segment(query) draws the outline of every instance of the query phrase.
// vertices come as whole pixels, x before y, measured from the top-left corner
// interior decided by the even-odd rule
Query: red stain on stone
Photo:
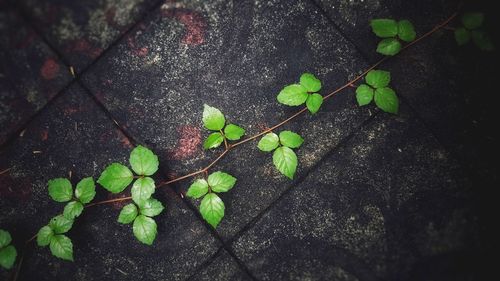
[[[46,129],[44,130],[40,133],[40,137],[42,141],[46,141],[48,138],[48,130]]]
[[[69,52],[73,52],[82,53],[90,57],[91,58],[96,58],[102,53],[102,49],[101,48],[93,47],[87,40],[83,39],[79,39],[69,43],[67,50]]]
[[[120,143],[121,143],[124,148],[133,148],[133,146],[128,138],[118,129],[116,129],[116,131],[119,136]]]
[[[13,178],[7,173],[0,175],[0,197],[5,198],[9,200],[18,200],[22,202],[26,202],[30,199],[32,194],[31,181],[30,179],[22,178]],[[1,170],[5,169],[0,169]]]
[[[80,111],[80,108],[70,107],[68,107],[63,109],[63,112],[65,116],[71,115]]]
[[[52,58],[48,58],[44,63],[40,71],[41,75],[44,79],[49,80],[54,79],[57,75],[60,69],[60,67],[58,63],[53,59]]]
[[[205,40],[204,36],[207,26],[206,21],[200,13],[186,9],[180,9],[164,8],[162,11],[162,15],[168,17],[173,18],[179,21],[185,26],[186,32],[184,36],[181,41],[184,44],[195,46],[202,44]]]
[[[128,45],[131,50],[133,54],[139,57],[145,57],[148,53],[149,52],[148,48],[144,47],[138,47],[136,41],[134,37],[128,37],[127,40]]]
[[[193,126],[185,125],[177,129],[180,138],[174,150],[169,151],[169,158],[176,160],[180,160],[185,159],[190,157],[200,150],[201,138],[201,132],[199,128]]]

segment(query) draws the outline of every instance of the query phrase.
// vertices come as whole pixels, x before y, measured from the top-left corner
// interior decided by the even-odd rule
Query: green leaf
[[[120,212],[118,219],[118,222],[123,224],[127,224],[132,222],[136,218],[138,214],[138,210],[135,204],[131,203],[130,203],[126,205],[125,205]]]
[[[402,40],[406,42],[410,42],[416,39],[416,33],[413,25],[410,21],[406,20],[402,20],[398,22],[398,37]]]
[[[398,54],[401,49],[401,44],[397,39],[393,38],[388,38],[381,41],[380,41],[377,47],[377,52],[384,55],[392,56]]]
[[[50,220],[49,225],[49,227],[55,232],[53,233],[60,234],[65,233],[70,230],[73,224],[73,220],[68,218],[63,215],[58,215]]]
[[[365,80],[366,80],[367,84],[375,88],[382,88],[387,86],[390,82],[390,72],[381,70],[372,70],[367,73]]]
[[[66,202],[72,199],[73,193],[72,186],[69,180],[65,178],[57,178],[48,181],[48,188],[49,194],[52,199],[57,202]]]
[[[386,112],[396,114],[398,113],[399,106],[399,102],[398,98],[395,93],[391,88],[385,87],[387,88],[380,88],[375,90],[375,98],[374,96],[375,103],[379,108]]]
[[[245,134],[245,130],[242,128],[236,125],[232,124],[228,124],[224,129],[224,133],[227,139],[231,140],[233,141],[238,140]]]
[[[204,142],[203,146],[205,150],[211,149],[219,147],[224,140],[224,138],[221,133],[217,133],[219,132],[215,133],[211,133]]]
[[[398,33],[398,25],[396,21],[392,19],[373,19],[375,20],[371,20],[370,25],[372,29],[373,32],[379,37],[384,38],[393,37],[397,35]]]
[[[281,90],[277,97],[278,102],[286,105],[293,106],[297,106],[303,104],[307,99],[308,95],[307,90],[304,86],[297,84],[293,84],[285,87]]]
[[[269,152],[277,148],[279,144],[279,136],[274,133],[268,133],[259,141],[258,146],[258,147],[261,151],[268,152]]]
[[[469,42],[471,38],[471,33],[466,29],[462,27],[458,27],[454,32],[455,39],[458,45],[461,46]]]
[[[293,150],[287,147],[280,147],[275,150],[273,157],[273,162],[277,169],[284,175],[291,179],[293,179],[295,173],[297,168],[298,162],[297,157]]]
[[[284,131],[280,132],[279,137],[281,144],[287,147],[292,148],[297,148],[301,146],[304,141],[304,140],[301,136],[294,132],[290,131]]]
[[[69,202],[65,207],[63,213],[64,216],[69,219],[73,219],[81,215],[82,211],[83,211],[84,207],[82,203],[77,201],[71,201],[73,202]]]
[[[133,201],[137,203],[137,204],[141,204],[144,201],[150,198],[151,196],[155,191],[155,184],[153,179],[149,177],[143,177],[145,178],[140,178],[135,181],[132,187],[131,192]]]
[[[189,188],[186,194],[188,197],[197,199],[205,195],[208,191],[208,184],[206,180],[204,179],[198,179],[194,181]]]
[[[222,130],[225,124],[225,118],[221,111],[216,108],[210,106],[205,104],[204,106],[203,117],[202,119],[205,127],[210,130],[215,131],[217,131]]]
[[[7,269],[11,269],[15,262],[17,256],[17,252],[14,246],[11,245],[4,248],[0,249],[0,266],[1,266]]]
[[[200,206],[200,212],[202,216],[212,227],[216,228],[224,216],[225,207],[223,201],[214,193],[208,193],[202,200]]]
[[[140,213],[143,215],[151,217],[159,215],[164,209],[164,207],[161,202],[156,199],[152,198],[149,199],[139,204]]]
[[[11,236],[9,232],[2,229],[0,229],[0,248],[2,248],[8,245],[12,240]]]
[[[318,79],[312,74],[308,73],[305,73],[301,75],[300,80],[300,84],[309,92],[313,93],[318,92],[321,88],[321,81]]]
[[[234,177],[226,173],[219,171],[213,173],[209,175],[208,179],[208,183],[212,190],[212,191],[217,192],[226,192],[232,188],[235,184],[237,179]]]
[[[133,149],[130,155],[129,161],[133,171],[139,175],[152,176],[158,169],[159,163],[158,158],[151,150],[140,145]]]
[[[310,95],[309,95],[306,101],[306,105],[309,111],[313,114],[315,114],[320,108],[323,102],[323,97],[319,94],[315,93]]]
[[[86,204],[92,201],[94,198],[96,194],[94,181],[92,177],[88,177],[83,179],[77,184],[75,191],[75,197],[79,199],[81,203]]]
[[[462,22],[465,27],[470,30],[473,29],[475,29],[479,27],[483,24],[484,18],[484,14],[482,13],[476,12],[473,12],[469,13],[465,13],[462,17]]]
[[[148,245],[152,245],[156,237],[157,233],[157,225],[154,219],[147,217],[143,215],[139,215],[134,221],[133,226],[133,232],[136,238],[141,242]]]
[[[52,229],[47,225],[47,226],[42,227],[37,234],[37,242],[38,246],[45,246],[49,245],[51,240],[54,235],[54,233]]]
[[[491,39],[487,33],[483,31],[475,30],[471,32],[473,41],[477,47],[483,51],[493,51],[495,48]]]
[[[71,239],[64,235],[56,235],[51,238],[50,245],[50,249],[53,255],[64,260],[73,261],[73,245]]]
[[[359,105],[362,106],[369,104],[373,99],[374,94],[374,90],[369,86],[365,84],[361,84],[356,90],[356,98]]]
[[[117,193],[121,192],[131,183],[133,179],[133,175],[131,171],[125,166],[121,164],[117,163],[113,163],[107,167],[102,173],[97,182],[104,187],[104,188],[113,193]]]

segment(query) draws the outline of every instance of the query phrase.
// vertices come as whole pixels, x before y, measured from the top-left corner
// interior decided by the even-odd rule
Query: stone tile
[[[0,4],[5,6],[0,9],[0,128],[0,145],[4,144],[6,140],[24,124],[67,84],[71,79],[69,73],[50,49],[32,29],[27,26],[18,13],[5,4]]]
[[[50,42],[69,62],[78,73],[83,69],[105,50],[132,25],[136,23],[150,9],[156,5],[162,0],[101,0],[79,1],[51,0],[22,0],[16,2],[27,12],[35,25],[40,29]]]
[[[50,200],[46,183],[51,178],[72,176],[73,185],[82,177],[91,176],[97,179],[104,167],[112,162],[127,163],[132,146],[129,140],[119,131],[94,102],[92,98],[79,87],[73,86],[53,103],[28,126],[24,134],[0,153],[0,170],[11,169],[0,176],[0,207],[1,211],[0,226],[10,231],[19,250],[23,243],[51,218],[63,210],[64,205]],[[78,219],[68,235],[74,242],[75,263],[66,262],[51,256],[49,249],[30,245],[22,268],[20,280],[117,280],[160,279],[183,280],[217,251],[220,245],[173,190],[165,187],[154,195],[166,204],[166,211],[157,217],[158,235],[152,247],[141,244],[133,236],[131,226],[125,226],[116,222],[121,205],[96,206],[89,209]],[[97,186],[98,193],[96,201],[114,198],[102,188]],[[7,280],[7,271],[2,270],[0,279]]]
[[[218,253],[214,260],[209,263],[199,272],[198,272],[193,276],[189,278],[189,280],[198,281],[207,281],[214,280],[223,281],[227,280],[236,281],[245,281],[252,280],[240,267],[230,254],[225,250],[221,249],[220,253]]]
[[[202,152],[202,141],[209,133],[202,129],[201,117],[204,103],[220,108],[226,115],[228,120],[246,128],[248,136],[254,134],[296,112],[297,108],[288,108],[277,103],[276,96],[282,86],[297,81],[301,73],[308,71],[315,73],[324,81],[322,94],[326,94],[346,82],[352,75],[367,66],[352,47],[308,1],[237,2],[220,1],[205,5],[197,1],[187,1],[176,6],[164,5],[156,16],[135,31],[91,69],[83,78],[84,82],[129,133],[155,149],[168,166],[166,171],[170,176],[181,175],[200,168],[209,163],[219,152]],[[213,170],[222,168],[238,178],[238,185],[231,192],[222,195],[226,203],[226,218],[217,230],[224,239],[229,239],[277,198],[291,183],[273,170],[271,155],[264,155],[257,150],[254,143],[245,145],[233,152]],[[369,117],[370,111],[356,106],[352,90],[347,90],[329,101],[322,112],[313,117],[307,117],[287,127],[306,136],[306,143],[298,152],[301,161],[298,177],[302,176],[325,153]],[[139,53],[126,42],[131,40],[145,52]],[[184,191],[189,183],[185,182],[180,188]]]
[[[352,1],[338,0],[314,0],[324,10],[331,20],[362,52],[363,54],[373,62],[383,57],[374,51],[380,39],[374,35],[369,25],[371,19],[380,18],[408,19],[413,23],[418,35],[428,31],[447,17],[451,15],[456,10],[458,1],[450,0],[443,0],[433,1],[429,0],[419,1],[385,0],[356,0]]]
[[[282,199],[259,218],[251,228],[237,239],[232,246],[236,254],[259,280],[473,280],[478,277],[475,266],[482,261],[479,249],[477,219],[475,211],[476,194],[463,187],[457,177],[461,175],[461,169],[420,123],[403,108],[403,113],[398,117],[381,114],[350,139],[329,154],[314,172],[310,173],[305,180],[285,194]]]

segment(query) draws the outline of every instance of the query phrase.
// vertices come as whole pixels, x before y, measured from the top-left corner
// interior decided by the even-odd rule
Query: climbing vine
[[[157,225],[154,217],[160,214],[166,207],[161,202],[153,197],[156,189],[189,178],[194,178],[185,195],[192,200],[201,200],[199,210],[204,220],[215,229],[225,216],[225,206],[218,194],[230,191],[237,184],[237,178],[223,171],[209,172],[216,163],[237,146],[259,138],[257,148],[264,153],[272,153],[272,162],[278,171],[289,179],[293,179],[299,165],[299,160],[294,150],[299,149],[305,140],[298,134],[288,130],[276,132],[278,128],[307,111],[313,114],[317,113],[325,100],[347,88],[354,87],[356,100],[359,106],[367,106],[373,101],[378,108],[387,113],[398,114],[399,100],[394,90],[389,87],[391,76],[389,72],[375,69],[390,57],[395,55],[446,26],[458,15],[456,13],[428,32],[417,38],[413,24],[409,20],[375,19],[370,22],[373,33],[382,39],[377,46],[376,51],[386,56],[354,79],[325,96],[320,95],[322,82],[310,72],[300,75],[299,82],[285,86],[277,95],[277,102],[289,106],[300,106],[306,104],[301,110],[279,123],[255,135],[244,138],[246,131],[241,126],[228,122],[225,115],[218,109],[209,105],[204,104],[202,122],[204,127],[211,132],[202,145],[205,150],[218,149],[224,144],[222,153],[207,166],[199,170],[171,180],[155,183],[152,177],[159,169],[159,158],[149,149],[140,145],[132,149],[129,160],[129,167],[121,163],[112,163],[106,167],[97,180],[97,184],[108,191],[115,194],[122,192],[131,185],[131,196],[91,203],[96,195],[96,183],[92,177],[87,177],[80,180],[74,189],[69,179],[57,178],[48,181],[48,194],[54,201],[66,204],[62,213],[55,216],[32,237],[24,243],[26,245],[35,240],[38,246],[43,247],[48,246],[53,255],[64,260],[73,261],[73,243],[66,234],[72,227],[75,220],[89,207],[121,201],[132,201],[122,208],[117,218],[117,222],[123,224],[132,224],[132,231],[137,240],[151,246],[157,237]],[[494,47],[486,32],[481,29],[485,16],[480,13],[466,13],[461,18],[462,25],[454,29],[454,36],[459,46],[472,40],[481,50],[491,51]],[[0,266],[10,270],[17,260],[17,249],[12,245],[11,234],[0,228]],[[16,270],[20,271],[22,254]],[[365,83],[353,84],[363,79]]]

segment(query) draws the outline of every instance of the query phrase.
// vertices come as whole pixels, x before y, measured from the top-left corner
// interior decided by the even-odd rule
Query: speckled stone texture
[[[498,212],[494,191],[498,185],[498,151],[493,119],[496,109],[490,95],[496,72],[492,54],[480,53],[471,46],[457,48],[449,29],[437,33],[379,67],[392,73],[391,85],[401,98],[401,113],[396,116],[380,112],[375,106],[357,107],[353,86],[328,99],[316,115],[304,114],[276,131],[291,130],[303,135],[305,142],[297,151],[299,165],[294,180],[288,180],[273,167],[271,154],[258,151],[256,139],[234,149],[209,171],[223,170],[238,178],[235,188],[221,196],[225,203],[225,217],[215,231],[198,213],[199,201],[184,197],[192,178],[157,190],[155,195],[167,208],[158,218],[158,236],[151,248],[136,241],[130,226],[116,222],[121,203],[88,208],[68,234],[74,242],[75,263],[65,262],[50,255],[49,249],[29,245],[18,280],[411,280],[484,280],[488,269],[494,268],[486,257],[498,252],[497,233],[493,231],[491,215]],[[70,176],[74,185],[84,176],[98,177],[107,164],[114,162],[126,163],[133,145],[142,144],[152,149],[160,157],[160,171],[154,176],[157,182],[177,177],[204,167],[223,151],[203,151],[202,142],[210,133],[201,126],[203,103],[219,108],[229,121],[245,128],[249,137],[279,122],[299,110],[278,104],[275,97],[284,85],[295,83],[303,72],[315,73],[324,83],[320,94],[327,95],[382,57],[374,52],[377,40],[368,26],[369,19],[380,17],[409,18],[421,35],[455,11],[455,1],[338,0],[179,0],[93,0],[89,1],[47,0],[0,0],[0,211],[0,228],[11,231],[17,249],[53,216],[61,212],[64,205],[50,200],[47,190],[47,179]],[[99,186],[96,201],[129,195],[131,191],[112,196]],[[14,272],[0,269],[0,280],[7,280]],[[71,77],[69,66],[73,66],[77,77]]]

